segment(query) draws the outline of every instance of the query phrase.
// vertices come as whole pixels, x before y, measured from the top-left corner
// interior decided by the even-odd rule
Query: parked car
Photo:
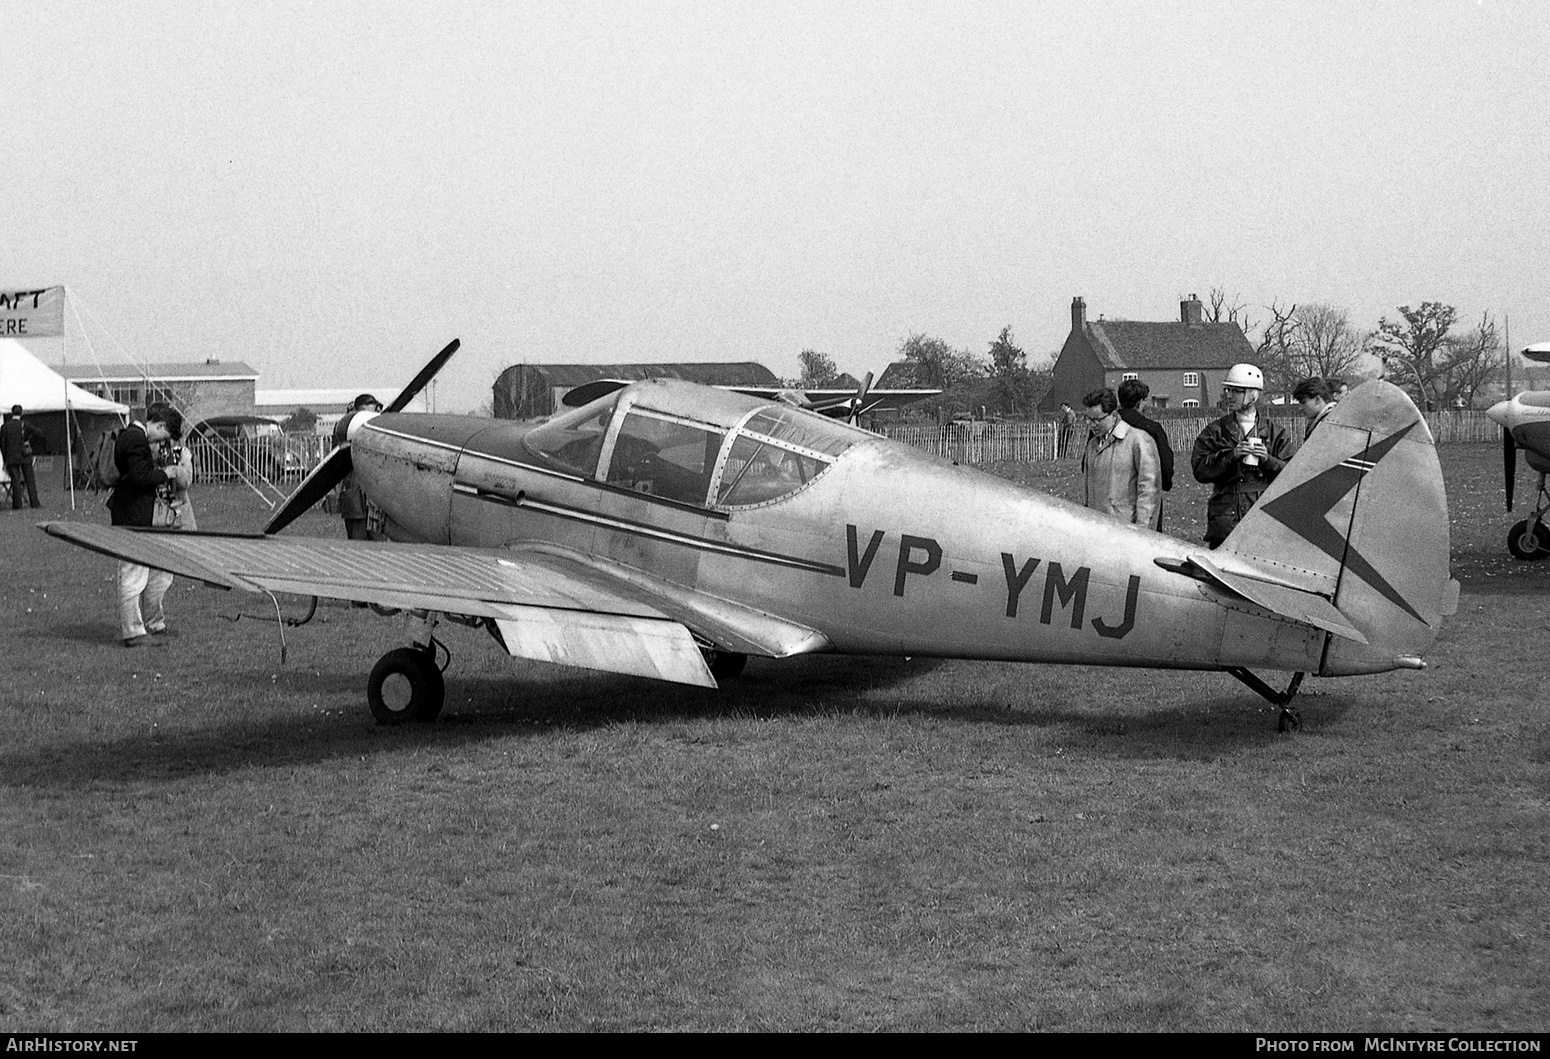
[[[251,415],[224,415],[210,417],[195,423],[186,436],[193,453],[196,475],[202,479],[232,479],[240,476],[265,478],[273,481],[300,477],[306,472],[306,462],[300,454],[293,450],[279,424],[269,419]]]

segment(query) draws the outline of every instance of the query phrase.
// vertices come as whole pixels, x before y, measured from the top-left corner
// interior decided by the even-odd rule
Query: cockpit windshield
[[[620,393],[616,391],[533,429],[523,439],[527,448],[547,463],[590,477],[596,474],[604,443]]]

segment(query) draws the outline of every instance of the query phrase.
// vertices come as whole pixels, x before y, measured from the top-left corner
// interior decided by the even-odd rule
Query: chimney
[[[1076,295],[1071,304],[1072,333],[1081,333],[1085,325],[1086,319],[1086,310],[1084,298]]]
[[[1202,304],[1196,294],[1191,294],[1190,298],[1180,302],[1180,317],[1183,324],[1197,327],[1202,325]]]

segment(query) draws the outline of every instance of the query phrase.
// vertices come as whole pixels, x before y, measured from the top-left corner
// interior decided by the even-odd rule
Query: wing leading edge
[[[514,656],[711,687],[715,686],[694,633],[726,650],[780,656],[824,649],[828,641],[812,630],[631,571],[610,569],[603,562],[553,551],[510,552],[465,547],[284,537],[161,532],[57,521],[39,527],[51,535],[90,550],[229,589],[316,596],[493,619],[508,652]]]

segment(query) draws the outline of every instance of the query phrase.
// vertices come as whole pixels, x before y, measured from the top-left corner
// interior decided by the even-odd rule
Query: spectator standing
[[[364,492],[352,471],[340,485],[337,495],[338,511],[344,523],[347,539],[354,540],[370,540],[368,504]],[[372,394],[364,393],[356,398],[346,412],[347,417],[361,411],[382,412],[383,406]]]
[[[1063,459],[1069,455],[1071,441],[1074,437],[1077,424],[1080,418],[1069,403],[1062,402],[1061,407],[1061,418],[1058,425],[1057,446],[1057,458]]]
[[[1171,491],[1174,472],[1174,453],[1166,432],[1161,424],[1141,412],[1140,405],[1150,395],[1149,385],[1137,379],[1124,380],[1118,389],[1119,413],[1122,420],[1129,425],[1143,430],[1152,438],[1157,450],[1160,469],[1161,489],[1163,493]],[[1159,493],[1156,509],[1156,517],[1152,527],[1160,530],[1163,515],[1164,497]]]
[[[153,526],[191,531],[198,528],[189,495],[193,473],[191,451],[182,443],[181,428],[176,436],[171,436],[156,447],[156,464],[172,479],[157,487]]]
[[[1336,406],[1328,381],[1318,378],[1309,378],[1301,381],[1293,391],[1293,398],[1298,401],[1306,418],[1304,441],[1309,437],[1319,423]]]
[[[1285,429],[1278,426],[1257,407],[1264,383],[1260,368],[1244,363],[1232,366],[1222,387],[1227,414],[1207,425],[1198,436],[1192,451],[1191,464],[1195,479],[1214,488],[1208,504],[1208,521],[1205,540],[1211,549],[1218,548],[1282,469],[1292,453],[1293,445]]]
[[[33,465],[33,445],[42,446],[45,440],[40,430],[23,420],[23,407],[16,403],[4,417],[4,422],[0,424],[0,451],[9,477],[13,510],[22,508],[22,495],[24,486],[31,508],[36,509],[41,506],[37,491]]]
[[[1082,463],[1086,506],[1124,521],[1150,527],[1154,526],[1160,494],[1160,466],[1155,444],[1144,430],[1132,427],[1120,417],[1117,398],[1113,390],[1106,387],[1091,392],[1082,399],[1090,432],[1085,444]]]
[[[191,479],[183,479],[183,469],[164,470],[156,466],[152,447],[182,433],[182,414],[163,403],[149,406],[145,423],[135,422],[121,430],[115,442],[114,459],[119,476],[108,502],[112,525],[147,527],[153,526],[157,488],[170,482],[180,482],[186,488]],[[172,574],[122,560],[117,568],[117,587],[120,633],[125,648],[160,646],[153,638],[165,635],[168,631],[162,601],[172,581]]]

